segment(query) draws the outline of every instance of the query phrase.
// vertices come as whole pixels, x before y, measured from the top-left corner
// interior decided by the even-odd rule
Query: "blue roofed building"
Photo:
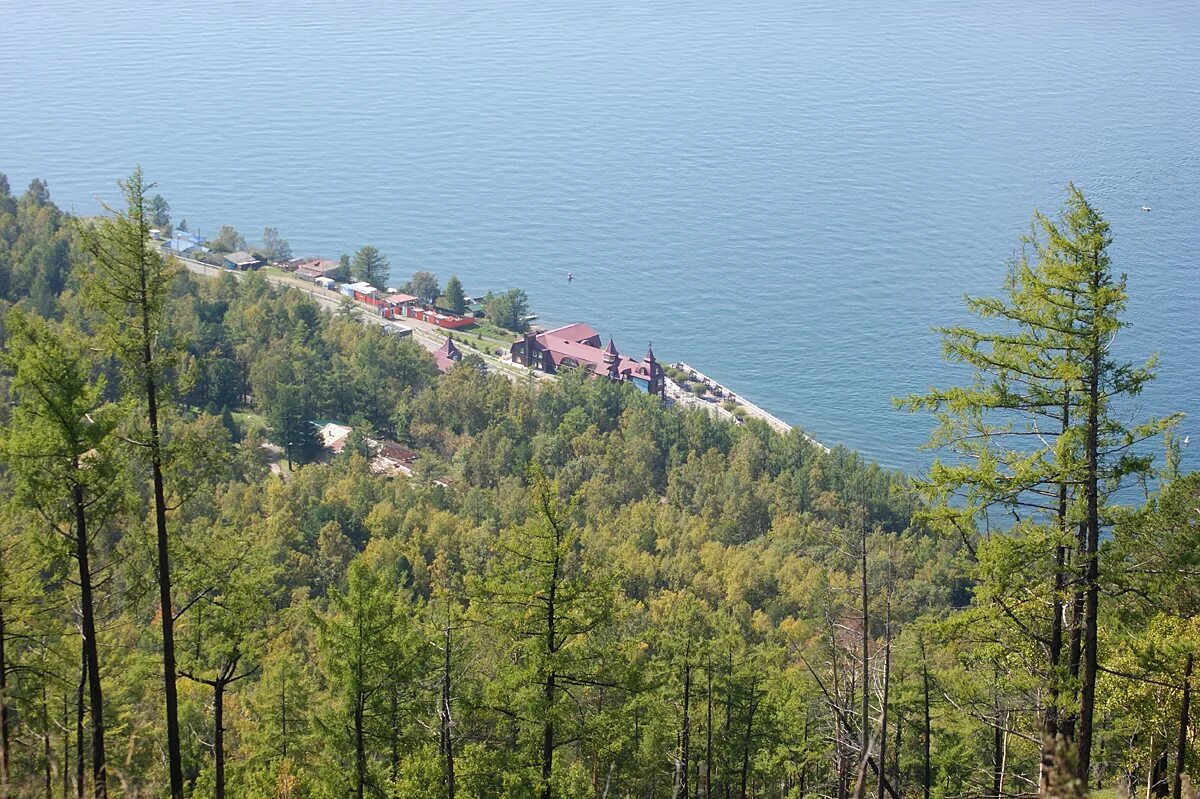
[[[169,253],[177,255],[195,255],[201,253],[208,252],[208,249],[197,243],[190,240],[174,237],[162,243],[162,249]]]

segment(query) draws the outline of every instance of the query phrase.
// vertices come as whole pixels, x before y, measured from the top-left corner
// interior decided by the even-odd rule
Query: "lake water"
[[[299,255],[335,256],[371,242],[388,255],[397,280],[419,268],[461,277],[469,291],[524,286],[543,321],[587,321],[627,351],[641,355],[650,339],[660,359],[688,361],[827,443],[844,443],[890,466],[917,468],[930,421],[892,411],[891,397],[959,377],[943,364],[931,325],[962,320],[962,294],[995,291],[1033,208],[1056,209],[1068,179],[1080,185],[1112,221],[1116,262],[1129,276],[1132,326],[1114,345],[1129,358],[1161,351],[1160,380],[1138,401],[1142,412],[1191,411],[1185,430],[1200,442],[1200,14],[1194,2],[1023,2],[1016,0],[803,3],[546,2],[306,2],[74,0],[47,4],[0,0],[0,167],[18,191],[34,176],[45,177],[60,205],[89,214],[138,163],[194,231],[233,224],[254,241],[266,225],[277,226]],[[1200,467],[1199,442],[1187,460]]]

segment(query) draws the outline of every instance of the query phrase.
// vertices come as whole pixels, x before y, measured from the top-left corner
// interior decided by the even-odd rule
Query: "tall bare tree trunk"
[[[214,747],[215,769],[215,799],[225,799],[225,760],[224,737],[224,718],[223,705],[225,685],[221,680],[216,680],[214,686]]]
[[[1064,638],[1063,631],[1065,609],[1063,599],[1066,586],[1066,568],[1067,554],[1066,547],[1060,544],[1055,547],[1055,559],[1053,581],[1052,613],[1048,660],[1050,675],[1050,698],[1045,711],[1039,778],[1039,795],[1047,795],[1050,788],[1049,777],[1055,767],[1056,751],[1061,730],[1061,676],[1059,672],[1062,660]],[[1058,484],[1057,520],[1061,532],[1067,530],[1068,486],[1065,479]],[[1070,412],[1070,397],[1069,391],[1063,400],[1061,426],[1064,435],[1069,430]]]
[[[686,660],[687,656],[685,654],[683,696],[683,711],[680,740],[680,758],[681,768],[677,786],[676,795],[677,799],[688,799],[689,791],[690,737],[690,700],[691,678],[691,664]],[[688,647],[690,653],[690,641]]]
[[[1172,794],[1174,799],[1181,799],[1183,778],[1188,746],[1187,737],[1190,713],[1191,681],[1193,666],[1193,653],[1189,652],[1186,657],[1183,685],[1183,692],[1181,704],[1180,721],[1177,741],[1175,769],[1174,773]]]
[[[157,403],[157,387],[150,372],[152,359],[148,338],[143,352],[147,370],[146,386],[151,443],[153,488],[154,494],[160,613],[162,621],[164,687],[167,723],[169,769],[172,799],[184,799],[181,746],[178,723],[177,674],[174,637],[174,615],[171,594],[171,575],[168,533],[166,519],[166,504]],[[145,333],[149,337],[149,318],[143,315]]]
[[[890,594],[887,600],[886,613],[887,617],[882,701],[880,728],[879,736],[880,740],[879,757],[880,776],[877,794],[878,799],[884,799],[887,768],[887,739],[889,706],[891,638],[890,599]]]
[[[452,733],[452,712],[451,657],[452,635],[450,623],[448,619],[444,632],[444,651],[440,714],[440,741],[444,763],[444,779],[447,790],[447,799],[455,799],[455,785],[454,752]]]
[[[76,557],[78,564],[80,585],[83,644],[83,654],[86,666],[92,734],[92,765],[95,799],[107,799],[107,785],[104,731],[103,701],[98,659],[98,652],[90,567],[88,537],[83,488],[78,484],[72,489],[76,528]],[[80,468],[77,458],[75,468]]]

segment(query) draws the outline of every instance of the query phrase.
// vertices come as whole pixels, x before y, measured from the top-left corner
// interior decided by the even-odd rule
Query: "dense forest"
[[[138,171],[104,217],[76,219],[56,208],[41,180],[17,197],[0,175],[0,301],[3,305],[0,422],[0,797],[305,798],[608,797],[861,797],[1190,796],[1199,761],[1189,706],[1200,609],[1200,475],[1181,473],[1175,420],[1129,416],[1155,365],[1122,362],[1110,350],[1126,300],[1124,281],[1109,261],[1110,228],[1073,186],[1057,215],[1037,215],[1014,263],[997,265],[997,296],[967,301],[980,326],[943,328],[946,357],[961,365],[962,384],[897,401],[906,410],[932,414],[934,463],[927,474],[906,476],[752,421],[734,425],[580,372],[537,383],[490,374],[471,356],[441,375],[427,351],[250,274],[199,279],[159,253],[147,234],[164,209]],[[372,439],[392,439],[421,454],[409,478],[378,475],[372,468]],[[342,453],[325,457],[313,420],[342,420],[355,430]]]

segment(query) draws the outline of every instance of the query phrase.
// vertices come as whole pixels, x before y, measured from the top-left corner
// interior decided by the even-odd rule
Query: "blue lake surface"
[[[1136,402],[1142,414],[1187,410],[1194,443],[1184,465],[1200,467],[1200,12],[1194,2],[1025,2],[1014,0],[802,3],[560,2],[305,2],[74,0],[49,4],[0,0],[0,168],[19,192],[32,177],[45,177],[58,204],[88,214],[116,195],[115,182],[139,164],[194,231],[232,224],[254,241],[264,226],[277,226],[298,255],[336,256],[370,242],[389,256],[396,281],[420,268],[460,276],[469,291],[525,287],[544,322],[586,321],[636,355],[652,340],[660,359],[686,360],[829,444],[844,443],[891,467],[921,468],[930,420],[893,411],[891,397],[964,377],[943,363],[931,325],[963,321],[962,295],[995,291],[1035,207],[1054,211],[1069,179],[1081,186],[1113,223],[1115,261],[1129,276],[1131,326],[1114,345],[1130,359],[1161,352],[1160,379]]]

